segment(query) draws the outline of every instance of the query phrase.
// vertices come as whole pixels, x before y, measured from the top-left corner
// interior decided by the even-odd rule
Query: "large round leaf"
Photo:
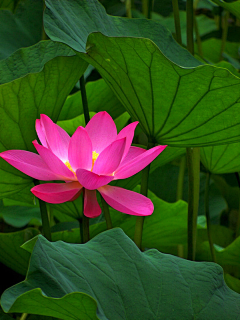
[[[92,33],[88,39],[88,55],[81,54],[81,56],[97,68],[105,80],[114,91],[131,116],[135,119],[139,120],[146,134],[154,141],[160,144],[185,147],[224,144],[238,141],[240,136],[240,116],[239,112],[240,100],[240,79],[232,75],[228,70],[208,65],[201,66],[194,68],[183,68],[176,65],[166,58],[154,43],[146,39],[124,38],[111,38],[98,33]]]
[[[201,148],[200,152],[201,156],[201,160],[204,165],[211,173],[218,174],[222,174],[240,171],[240,143],[232,143],[234,144],[222,145],[221,146],[205,147]]]
[[[46,8],[44,16],[44,23],[45,31],[52,40],[62,42],[68,45],[75,50],[79,52],[86,52],[86,46],[87,38],[90,33],[98,31],[107,36],[119,37],[123,36],[130,37],[138,37],[152,39],[168,58],[176,63],[188,67],[202,64],[197,60],[185,49],[178,45],[171,35],[170,31],[163,26],[158,22],[145,19],[129,19],[107,15],[103,6],[96,0],[46,0]],[[103,50],[107,50],[106,46]]]
[[[76,54],[72,49],[61,43],[57,43],[50,40],[46,41],[41,41],[34,45],[26,48],[22,48],[18,50],[6,59],[0,61],[0,71],[1,75],[0,80],[0,85],[23,77],[31,73],[37,73],[43,70],[45,64],[51,60],[57,57],[62,56],[73,56]]]
[[[35,122],[37,118],[39,118],[41,113],[46,114],[55,122],[58,117],[63,103],[76,82],[85,70],[87,65],[83,60],[76,56],[70,57],[57,57],[47,62],[41,72],[28,74],[23,77],[7,83],[0,86],[0,151],[11,149],[18,149],[34,151],[32,141],[36,139]],[[24,188],[32,183],[32,179],[23,174],[11,166],[2,159],[0,159],[1,166],[0,173],[0,197],[5,197]],[[39,68],[39,60],[35,60]]]
[[[224,282],[221,268],[217,264],[193,262],[160,253],[156,250],[152,250],[142,253],[130,239],[119,228],[105,232],[84,245],[75,245],[62,242],[50,243],[44,237],[40,236],[33,250],[27,278],[25,281],[5,291],[1,298],[1,303],[5,312],[23,312],[54,316],[64,320],[75,319],[112,319],[116,320],[125,319],[138,320],[143,318],[147,320],[160,319],[178,320],[183,319],[210,320],[214,319],[237,320],[239,316],[239,308],[240,296],[228,288]],[[96,302],[98,308],[96,313]]]

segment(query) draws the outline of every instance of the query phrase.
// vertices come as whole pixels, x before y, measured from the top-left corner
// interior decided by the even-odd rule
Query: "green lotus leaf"
[[[41,236],[37,240],[33,250],[26,280],[6,290],[0,299],[4,312],[23,312],[57,317],[64,320],[77,319],[105,319],[123,319],[140,320],[144,314],[144,319],[166,319],[173,320],[188,319],[207,320],[220,318],[227,320],[233,320],[238,318],[240,296],[228,288],[224,282],[222,268],[215,264],[202,262],[194,262],[161,253],[156,250],[149,250],[143,253],[135,245],[120,229],[113,229],[99,235],[84,245],[78,245],[68,244],[61,241],[51,243]]]

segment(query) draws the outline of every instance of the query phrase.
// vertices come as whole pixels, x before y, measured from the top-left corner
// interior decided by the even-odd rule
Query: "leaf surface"
[[[157,22],[145,19],[128,19],[120,17],[112,16],[107,15],[103,6],[96,0],[57,0],[46,0],[46,9],[44,15],[44,23],[45,31],[52,40],[62,42],[79,52],[86,53],[86,45],[88,34],[95,32],[100,32],[106,36],[117,37],[134,37],[151,39],[162,51],[170,60],[176,63],[188,67],[202,64],[197,60],[185,49],[178,45],[171,35],[170,31]]]
[[[211,173],[216,174],[221,174],[232,173],[240,171],[240,143],[235,143],[231,144],[226,145],[207,147],[200,148],[201,160],[204,165]]]
[[[150,250],[144,253],[140,252],[134,243],[119,229],[114,229],[97,236],[85,245],[73,245],[62,242],[50,243],[44,238],[40,236],[33,250],[28,273],[27,280],[5,291],[2,296],[1,301],[4,311],[11,312],[25,312],[53,316],[63,319],[123,319],[140,320],[144,313],[144,319],[159,319],[166,318],[170,320],[185,319],[209,320],[220,317],[227,320],[236,320],[239,315],[238,308],[240,296],[225,285],[221,268],[217,265],[206,263],[193,262],[160,253],[156,250]],[[97,302],[97,313],[94,298]]]
[[[98,33],[92,33],[88,39],[88,55],[82,57],[95,66],[123,104],[133,119],[139,120],[143,129],[150,139],[160,144],[167,144],[173,146],[183,147],[215,145],[239,141],[240,129],[240,116],[238,111],[240,104],[240,79],[232,75],[228,70],[208,65],[201,66],[194,68],[182,68],[170,62],[151,41],[146,39],[124,38],[110,38]]]

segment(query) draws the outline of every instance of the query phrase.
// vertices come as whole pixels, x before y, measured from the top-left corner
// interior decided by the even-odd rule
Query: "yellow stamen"
[[[75,176],[76,174],[72,168],[68,160],[67,162],[66,160],[65,164],[68,168],[68,169],[74,173]]]
[[[98,158],[99,155],[100,154],[95,151],[93,151],[92,154],[92,167],[91,172],[92,170],[94,165],[97,158]]]

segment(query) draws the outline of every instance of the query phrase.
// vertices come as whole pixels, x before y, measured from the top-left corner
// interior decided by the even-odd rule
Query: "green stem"
[[[80,79],[80,86],[82,101],[84,115],[85,121],[86,126],[87,124],[90,120],[88,105],[87,97],[86,92],[84,75],[82,75]],[[83,215],[81,221],[81,228],[82,242],[85,243],[90,240],[89,231],[89,218],[84,215],[84,193],[85,191],[84,188],[82,193],[83,195],[83,208],[82,213]]]
[[[86,93],[85,82],[84,75],[82,75],[80,79],[80,86],[82,101],[83,109],[85,120],[86,126],[87,124],[90,120],[88,105],[87,97]]]
[[[82,204],[83,202],[82,209],[82,214],[83,214],[81,218],[80,219],[80,229],[82,241],[82,243],[85,243],[89,241],[90,240],[89,227],[89,218],[84,215],[84,196],[85,190],[83,187],[82,198]]]
[[[146,18],[148,18],[148,8],[149,0],[142,0],[142,11]]]
[[[181,159],[180,164],[178,177],[177,186],[177,192],[176,199],[177,201],[182,199],[183,195],[184,176],[186,164],[186,156],[184,155]]]
[[[147,18],[150,19],[151,19],[152,15],[153,1],[154,0],[148,0],[148,7]]]
[[[176,39],[179,44],[182,45],[181,28],[180,23],[179,8],[178,4],[178,0],[172,0],[172,2],[174,17],[175,27]]]
[[[106,222],[108,231],[110,229],[112,229],[112,224],[111,217],[109,211],[109,207],[108,205],[102,196],[101,195],[101,199],[103,208],[104,215]]]
[[[210,174],[211,173],[207,172],[206,181],[205,193],[204,202],[205,210],[207,225],[207,231],[209,244],[212,257],[213,262],[217,263],[216,262],[216,258],[215,251],[212,238],[211,235],[211,224],[210,220],[209,203],[209,190]]]
[[[128,18],[132,18],[131,5],[131,0],[126,0],[126,15]]]
[[[203,58],[203,54],[202,45],[201,38],[199,34],[199,32],[197,20],[195,16],[194,17],[194,24],[196,39],[197,43],[198,51],[199,56]]]
[[[46,202],[45,202],[40,199],[37,200],[39,200],[40,212],[41,212],[42,224],[43,234],[47,240],[52,241],[51,235],[51,231],[50,227],[48,214],[46,204]],[[38,180],[34,179],[33,179],[35,186],[36,186],[40,184]]]
[[[189,52],[193,55],[194,55],[194,40],[193,35],[194,19],[193,4],[193,0],[187,0],[186,6],[187,24],[187,48]]]
[[[44,25],[42,21],[42,33],[41,40],[47,40],[48,38],[45,32]],[[46,7],[45,0],[43,3],[43,14]]]
[[[28,313],[23,313],[20,318],[20,320],[26,320],[26,319],[28,315]]]
[[[144,220],[145,217],[143,216],[137,216],[136,219],[135,232],[134,237],[134,241],[140,250],[141,249],[142,239],[143,228]],[[148,191],[148,181],[149,177],[150,167],[151,164],[150,164],[142,170],[141,187],[141,194],[147,197]],[[152,143],[148,143],[148,149],[154,146],[154,144]]]
[[[220,55],[219,60],[221,61],[223,58],[223,56],[222,56],[225,49],[226,42],[227,40],[228,30],[228,26],[229,12],[226,12],[226,14],[224,18],[224,23],[222,33],[222,40],[221,44]]]
[[[199,200],[199,193],[200,171],[200,148],[187,148],[187,153],[188,175],[189,179],[188,202],[188,260],[195,260],[196,245],[197,231],[197,220]]]
[[[238,238],[239,234],[240,224],[240,192],[239,193],[239,205],[237,217],[236,227],[235,234],[235,238]],[[240,176],[239,172],[235,172],[236,177],[238,182],[239,190],[240,191]]]

